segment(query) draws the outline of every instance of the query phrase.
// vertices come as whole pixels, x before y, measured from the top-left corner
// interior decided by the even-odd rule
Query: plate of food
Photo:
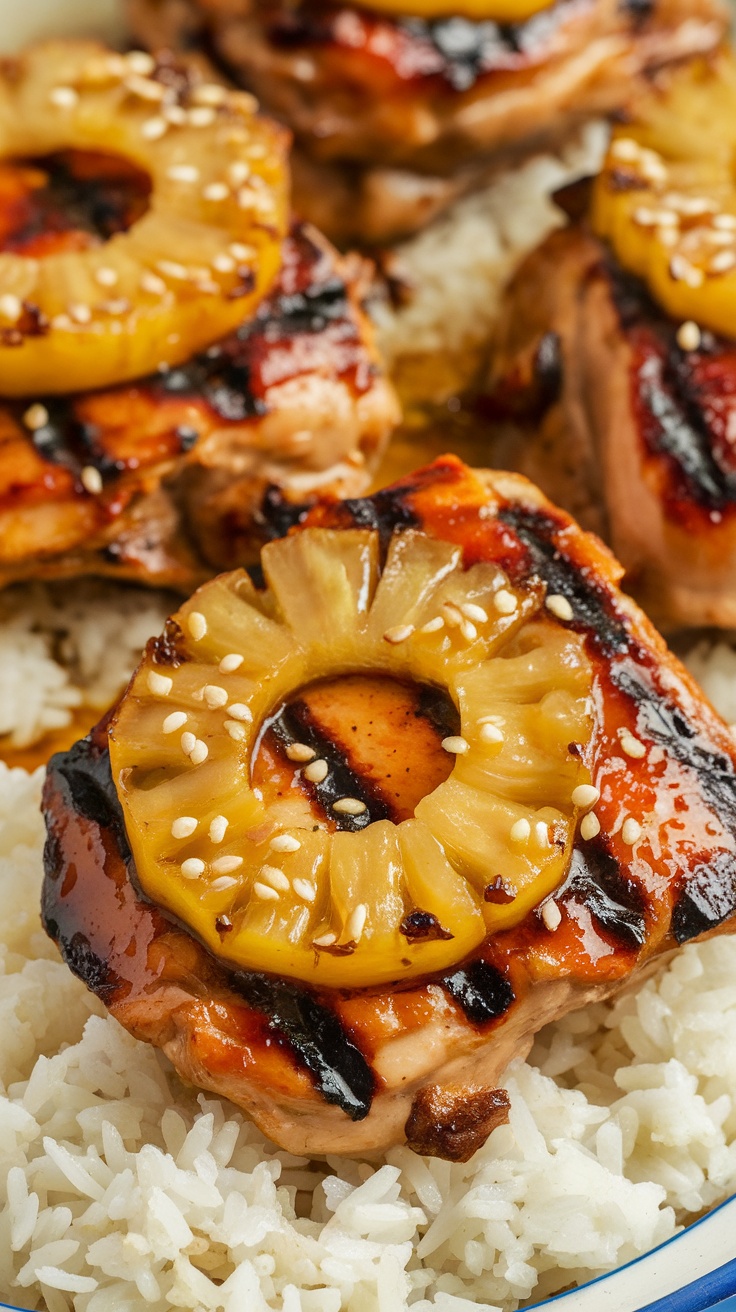
[[[736,338],[736,63],[726,44],[727,14],[712,0],[613,8],[599,0],[467,0],[457,9],[420,0],[357,7],[135,0],[123,6],[37,4],[7,17],[0,80],[0,873],[4,913],[0,937],[0,1300],[25,1312],[458,1312],[558,1308],[563,1312],[726,1312],[736,1294],[736,675],[733,543]]]

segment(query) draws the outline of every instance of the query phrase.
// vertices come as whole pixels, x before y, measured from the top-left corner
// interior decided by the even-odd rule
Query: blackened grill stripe
[[[698,399],[688,388],[684,370],[671,371],[657,354],[652,354],[641,367],[637,379],[642,401],[655,421],[657,431],[649,435],[652,448],[670,457],[677,466],[693,499],[708,509],[722,509],[736,499],[736,479],[722,470],[714,458],[712,446],[713,436]]]
[[[443,977],[440,982],[471,1022],[477,1025],[486,1024],[503,1016],[515,1000],[515,995],[510,981],[497,969],[484,960],[480,959]]]
[[[736,913],[736,856],[732,853],[723,851],[706,863],[699,864],[689,876],[681,891],[672,916],[672,933],[678,943],[683,943],[721,924]]]
[[[645,901],[636,883],[624,876],[618,863],[600,840],[586,844],[584,849],[574,849],[566,882],[558,894],[558,898],[572,899],[584,905],[605,932],[623,942],[626,947],[636,949],[643,945],[646,939]]]

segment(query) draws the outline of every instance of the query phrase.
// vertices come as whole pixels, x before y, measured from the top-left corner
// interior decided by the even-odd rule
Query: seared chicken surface
[[[257,575],[236,571],[202,587],[151,645],[121,702],[91,736],[50,762],[44,797],[48,834],[42,917],[70,967],[132,1033],[161,1046],[184,1076],[237,1102],[275,1141],[295,1153],[364,1152],[406,1140],[416,1151],[465,1161],[507,1113],[507,1096],[499,1085],[510,1058],[527,1053],[536,1030],[555,1017],[616,992],[682,943],[733,927],[736,910],[736,747],[730,733],[642,614],[618,589],[619,567],[604,547],[519,476],[472,471],[448,456],[373,498],[321,504],[265,549]]]
[[[331,3],[288,4],[257,0],[129,0],[129,14],[136,37],[151,48],[204,46],[236,82],[253,90],[267,107],[293,130],[296,139],[295,200],[297,211],[323,226],[334,240],[392,241],[420,227],[457,196],[479,185],[496,167],[523,152],[554,145],[577,123],[627,104],[638,83],[653,68],[715,48],[726,31],[726,15],[718,0],[654,0],[644,6],[605,0],[560,0],[517,22],[495,21],[492,4],[482,19],[449,14],[439,18],[408,17]]]

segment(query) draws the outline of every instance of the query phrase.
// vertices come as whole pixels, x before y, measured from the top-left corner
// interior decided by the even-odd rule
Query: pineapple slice
[[[243,571],[215,579],[187,602],[149,649],[109,728],[111,762],[139,880],[145,893],[180,919],[219,956],[239,967],[269,971],[332,987],[374,986],[451,968],[492,933],[518,923],[560,884],[567,871],[578,812],[571,799],[578,785],[590,782],[584,759],[591,732],[591,673],[582,638],[560,626],[543,607],[540,588],[514,589],[498,567],[484,562],[465,569],[458,548],[413,530],[393,535],[382,572],[377,531],[308,528],[263,549],[265,589],[257,590]],[[389,714],[400,716],[404,698],[408,709],[392,743]],[[418,759],[419,793],[411,781],[413,751]],[[330,680],[339,710],[330,715]]]
[[[699,62],[673,72],[665,89],[660,87],[638,106],[634,117],[614,132],[604,166],[594,186],[592,213],[593,228],[610,242],[621,264],[644,280],[660,305],[675,318],[693,321],[736,339],[736,180],[732,169],[736,147],[736,61],[725,53],[715,64]]]
[[[453,0],[452,12],[477,22],[488,20],[499,23],[522,23],[550,6],[550,0]],[[370,9],[398,16],[411,16],[430,20],[447,17],[448,11],[447,0],[371,0]]]
[[[0,71],[0,158],[38,158],[69,149],[117,154],[147,173],[152,185],[149,209],[127,230],[88,250],[61,250],[36,260],[9,250],[0,251],[3,331],[0,335],[0,392],[10,396],[82,391],[152,374],[163,362],[175,366],[233,330],[250,314],[277,274],[288,209],[284,132],[255,114],[252,97],[191,84],[181,91],[164,74],[159,81],[152,58],[139,52],[121,57],[91,43],[58,43],[35,47]]]

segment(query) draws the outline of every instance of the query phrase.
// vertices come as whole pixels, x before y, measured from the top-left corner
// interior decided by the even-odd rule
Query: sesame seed
[[[164,116],[168,123],[174,126],[184,126],[187,122],[187,113],[180,105],[171,105],[165,107],[163,111]]]
[[[204,187],[202,193],[204,199],[213,202],[221,202],[226,200],[230,194],[227,186],[223,183],[214,182]],[[217,259],[230,260],[226,255],[221,257],[217,257],[213,264],[217,267]],[[234,266],[230,262],[230,270],[224,269],[220,271],[226,272],[231,270]]]
[[[181,873],[185,879],[192,879],[200,877],[205,872],[205,864],[200,858],[189,858],[181,864]]]
[[[331,947],[337,940],[337,936],[333,933],[328,932],[318,937],[313,940],[313,946],[318,948],[323,947]]]
[[[236,671],[242,664],[244,660],[244,656],[233,653],[225,656],[220,662],[218,668],[221,673],[230,673]]]
[[[482,742],[492,744],[500,744],[504,742],[504,734],[497,726],[491,723],[481,723],[479,735]]]
[[[319,784],[325,780],[328,774],[328,766],[326,760],[321,759],[313,761],[304,768],[303,773],[304,777],[310,782]]]
[[[442,748],[449,753],[457,755],[465,754],[469,749],[469,743],[464,737],[457,735],[452,735],[443,739],[441,743]]]
[[[345,933],[349,941],[353,941],[357,943],[360,939],[364,930],[367,918],[367,907],[364,903],[360,903],[352,911],[345,925]]]
[[[155,274],[149,271],[145,271],[140,278],[140,286],[143,291],[154,296],[160,296],[164,295],[167,289],[165,282]]]
[[[153,141],[161,139],[168,131],[168,124],[165,118],[158,115],[150,118],[144,121],[141,127],[141,134],[145,140]]]
[[[693,320],[689,320],[682,323],[678,329],[676,335],[677,343],[683,351],[695,351],[700,347],[701,341],[701,332],[699,326]]]
[[[186,713],[182,711],[176,711],[171,713],[164,719],[162,728],[164,734],[168,735],[183,727],[188,718]]]
[[[419,630],[419,634],[431,634],[442,630],[445,626],[445,619],[441,616],[436,616],[424,624]]]
[[[642,827],[634,818],[628,818],[624,823],[621,830],[621,836],[624,843],[628,845],[632,845],[638,841],[642,833]]]
[[[483,608],[475,603],[467,602],[460,605],[460,610],[464,617],[469,620],[480,624],[487,623],[489,619],[488,612]]]
[[[209,754],[209,750],[206,743],[199,739],[197,739],[193,748],[189,754],[192,764],[198,765],[204,762],[207,758]]]
[[[549,901],[544,903],[541,909],[541,917],[546,928],[551,932],[555,932],[560,926],[562,919],[562,915],[556,902]]]
[[[204,615],[200,612],[196,611],[192,611],[187,618],[187,624],[188,630],[191,636],[195,641],[199,641],[203,639],[207,633],[208,629],[207,621]]]
[[[501,588],[493,597],[493,604],[498,613],[504,615],[512,615],[517,609],[517,601],[515,595],[505,588]]]
[[[237,722],[230,720],[226,720],[224,724],[225,730],[234,741],[243,741],[246,737],[246,731],[243,725]]]
[[[674,281],[682,281],[693,287],[699,287],[704,281],[704,275],[702,270],[696,268],[684,257],[677,253],[672,256],[669,265],[670,275]]]
[[[711,258],[708,268],[710,273],[724,273],[729,271],[736,267],[736,253],[732,250],[724,250],[719,252]]]
[[[200,174],[199,170],[195,165],[181,164],[170,166],[167,172],[167,176],[170,180],[187,184],[194,184],[199,180]]]
[[[77,105],[79,98],[77,91],[73,87],[65,86],[59,86],[52,89],[49,93],[48,99],[51,104],[58,108],[66,109],[70,109]]]
[[[189,270],[183,265],[177,262],[166,260],[161,260],[157,262],[157,267],[160,273],[167,277],[178,280],[186,280],[189,276]]]
[[[301,763],[311,761],[315,758],[316,752],[306,744],[296,742],[287,745],[285,749],[285,753],[289,760]]]
[[[274,836],[271,840],[269,846],[274,851],[286,853],[291,853],[295,852],[301,848],[301,842],[289,834],[284,833]]]
[[[736,231],[736,215],[728,213],[721,213],[714,216],[712,220],[712,226],[718,230],[732,232]]]
[[[142,100],[153,102],[161,102],[165,95],[165,89],[160,82],[134,74],[125,80],[125,89]]]
[[[646,754],[646,746],[629,732],[625,730],[620,733],[620,742],[623,752],[628,756],[634,759],[642,759]]]
[[[131,308],[130,302],[126,298],[110,299],[100,303],[98,308],[104,312],[113,316],[120,316],[129,312]]]
[[[215,83],[203,83],[192,90],[191,99],[197,104],[213,106],[218,106],[223,104],[227,98],[227,90],[222,86]]]
[[[264,901],[275,901],[279,900],[280,896],[276,890],[261,882],[257,881],[253,885],[253,892],[256,897]]]
[[[216,115],[214,108],[207,106],[201,106],[190,109],[188,113],[188,121],[190,125],[196,128],[203,128],[209,126],[215,121]]]
[[[228,700],[228,694],[225,689],[217,685],[205,685],[203,692],[205,702],[210,709],[216,709],[226,705]]]
[[[464,640],[468,642],[472,642],[476,640],[478,636],[477,628],[470,620],[464,619],[460,626],[460,632]]]
[[[555,617],[561,621],[568,622],[572,620],[574,615],[572,607],[568,599],[564,596],[560,594],[551,594],[545,598],[545,606]]]
[[[221,291],[220,286],[213,280],[208,278],[195,281],[195,286],[198,291],[205,295],[219,295]]]
[[[446,624],[451,628],[459,628],[463,621],[463,616],[458,606],[452,602],[443,602],[442,609]]]
[[[221,876],[210,883],[210,890],[217,893],[225,891],[236,886],[238,881],[231,876]],[[226,921],[230,924],[227,917],[222,917],[220,923]]]
[[[225,253],[220,253],[212,261],[213,268],[218,272],[225,274],[233,272],[235,268],[235,262],[231,256]]]
[[[118,281],[118,275],[115,269],[103,265],[96,270],[94,276],[96,281],[100,286],[107,287],[111,287],[116,285]]]
[[[336,800],[332,805],[332,810],[342,814],[357,816],[363,814],[367,809],[366,804],[358,799],[346,797]]]
[[[51,320],[51,326],[58,331],[68,331],[73,328],[73,324],[68,315],[62,314],[54,316]]]
[[[515,842],[527,842],[531,835],[531,826],[529,821],[525,818],[519,818],[511,827],[509,834],[511,840]]]
[[[80,479],[86,491],[93,495],[99,494],[103,488],[103,482],[100,472],[93,466],[86,466],[81,470]]]
[[[714,202],[705,198],[696,197],[678,196],[676,208],[684,215],[695,217],[714,212],[718,208]]]
[[[149,691],[156,695],[167,696],[170,692],[173,686],[173,679],[169,676],[163,675],[154,670],[149,670],[147,674],[147,684]]]
[[[611,153],[615,158],[632,162],[638,160],[641,152],[639,145],[634,139],[628,138],[618,138],[611,144]]]
[[[282,870],[276,867],[269,865],[264,865],[260,871],[260,876],[267,884],[281,892],[287,892],[291,886],[289,880]],[[297,880],[294,885],[302,881]]]
[[[212,819],[208,831],[210,840],[216,845],[221,843],[224,839],[230,821],[224,815],[218,815]]]
[[[196,745],[197,740],[195,735],[190,731],[185,731],[181,737],[181,748],[185,755],[189,756]]]
[[[39,403],[35,403],[26,410],[23,416],[23,421],[26,427],[32,431],[36,431],[46,426],[49,422],[49,413],[45,406]]]
[[[174,838],[179,839],[185,839],[191,836],[195,831],[198,825],[197,819],[189,816],[182,816],[174,820],[171,826],[171,833]]]
[[[300,878],[293,879],[292,887],[297,896],[309,903],[314,902],[316,897],[316,886],[310,882]]]
[[[580,784],[575,787],[572,792],[571,797],[572,804],[576,807],[585,809],[589,809],[595,805],[600,799],[600,790],[591,784]]]
[[[243,161],[235,161],[228,167],[227,174],[230,184],[234,187],[240,187],[249,178],[251,171],[250,166]]]
[[[241,867],[243,864],[243,857],[235,855],[227,855],[218,858],[212,862],[212,870],[219,874],[230,874]]]
[[[20,298],[15,295],[8,293],[4,293],[0,298],[0,316],[5,319],[11,322],[17,322],[21,315],[23,308]]]
[[[543,847],[549,846],[549,828],[547,823],[539,820],[535,825],[535,830],[537,841]]]
[[[91,321],[92,315],[90,307],[86,305],[77,303],[78,304],[72,304],[67,307],[67,311],[70,318],[75,322],[81,325],[86,325]]]
[[[131,72],[145,77],[154,72],[156,65],[154,58],[148,52],[142,51],[132,51],[124,56],[125,61]]]
[[[410,624],[405,624],[392,627],[385,631],[383,635],[383,640],[393,645],[397,645],[404,642],[411,636],[414,631],[414,626]]]
[[[245,722],[251,722],[253,718],[252,713],[249,707],[242,703],[234,703],[228,707],[228,714],[232,719]]]
[[[587,841],[592,839],[598,835],[601,827],[597,816],[591,811],[583,816],[580,823],[580,833],[582,838]]]

